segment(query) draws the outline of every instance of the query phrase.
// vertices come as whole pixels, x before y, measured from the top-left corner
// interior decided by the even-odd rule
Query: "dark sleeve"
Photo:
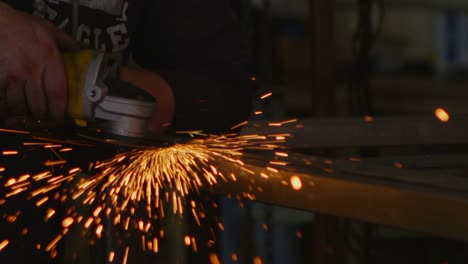
[[[185,130],[200,129],[211,132],[217,132],[226,131],[234,125],[246,120],[250,113],[254,86],[250,79],[249,66],[250,54],[246,39],[246,35],[228,0],[172,0],[168,1],[148,0],[144,5],[142,0],[131,3],[129,10],[129,21],[132,53],[137,63],[146,68],[158,72],[168,82],[174,91],[176,102],[176,110],[172,128],[176,130]]]
[[[14,8],[22,11],[31,13],[33,10],[33,4],[32,6],[33,1],[27,1],[21,0],[23,1],[13,0],[0,0],[0,1],[5,3],[9,5]]]

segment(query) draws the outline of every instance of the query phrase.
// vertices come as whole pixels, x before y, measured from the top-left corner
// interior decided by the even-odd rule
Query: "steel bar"
[[[237,176],[237,182],[217,185],[213,188],[216,193],[238,195],[245,198],[286,207],[344,217],[426,233],[454,239],[468,240],[468,196],[466,191],[468,180],[463,186],[457,188],[455,183],[451,185],[438,186],[440,182],[439,178],[445,178],[447,182],[451,182],[453,176],[424,174],[426,185],[419,182],[403,181],[405,177],[411,179],[415,172],[402,169],[397,170],[399,177],[392,178],[386,177],[372,177],[373,173],[378,175],[382,172],[369,166],[366,171],[367,176],[359,172],[363,168],[355,169],[334,162],[332,166],[326,170],[311,166],[307,169],[300,166],[289,165],[276,173],[266,170],[263,165],[252,165],[246,166],[247,170],[240,168],[230,168]],[[290,178],[297,175],[302,181],[302,188],[297,191],[291,187]],[[464,182],[462,178],[455,178],[458,183]],[[257,176],[261,173],[268,176],[268,178]],[[224,166],[233,166],[231,163]],[[422,180],[421,176],[417,181]]]
[[[374,117],[352,118],[337,118],[317,119],[311,118],[299,120],[294,123],[277,126],[278,122],[258,122],[247,125],[243,130],[242,134],[263,134],[267,135],[282,134],[290,134],[291,136],[286,142],[286,146],[297,149],[312,148],[360,147],[375,146],[418,145],[445,144],[468,144],[468,116],[460,116],[452,117],[450,121],[446,123],[441,122],[435,116],[424,116],[422,117]]]
[[[390,167],[401,166],[408,169],[422,169],[426,170],[431,169],[431,170],[438,169],[468,169],[468,155],[464,154],[439,154],[437,155],[423,155],[415,156],[417,155],[405,156],[390,156],[376,157],[363,159],[363,162],[378,165]]]

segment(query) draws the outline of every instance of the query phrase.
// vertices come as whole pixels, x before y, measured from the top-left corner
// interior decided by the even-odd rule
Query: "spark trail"
[[[93,163],[90,168],[72,167],[58,154],[71,152],[73,148],[64,144],[36,141],[23,143],[24,146],[40,148],[51,151],[55,158],[45,160],[43,164],[47,170],[32,175],[26,174],[6,180],[4,186],[6,193],[0,201],[4,202],[14,197],[24,195],[38,207],[45,209],[45,222],[55,217],[61,217],[62,231],[48,241],[41,241],[37,244],[52,256],[57,255],[57,244],[68,235],[71,228],[77,226],[84,231],[90,240],[101,239],[108,228],[141,235],[141,250],[159,253],[159,240],[164,238],[165,228],[163,221],[166,214],[189,216],[198,226],[202,226],[206,216],[203,204],[193,199],[188,200],[190,194],[194,194],[221,182],[236,181],[236,176],[232,166],[242,169],[244,165],[242,157],[247,150],[279,150],[277,145],[283,138],[254,135],[245,136],[231,135],[207,136],[167,147],[150,147],[119,154],[107,161]],[[185,236],[184,241],[197,251],[199,243],[196,237]],[[65,215],[58,215],[53,201],[68,206]],[[231,168],[225,166],[217,167],[220,161],[231,164]],[[18,155],[18,151],[10,150],[3,155]],[[22,214],[9,216],[14,223]],[[85,213],[80,207],[90,208]],[[128,254],[130,247],[126,245],[125,250]]]

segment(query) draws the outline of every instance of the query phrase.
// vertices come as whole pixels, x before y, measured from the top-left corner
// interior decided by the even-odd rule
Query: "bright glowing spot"
[[[190,236],[185,236],[184,238],[184,242],[186,246],[189,246],[191,244],[191,240]]]
[[[269,126],[278,127],[282,126],[282,123],[277,123],[271,122],[273,123],[269,123]]]
[[[363,118],[365,122],[373,122],[374,121],[374,117],[369,115],[365,115],[367,116],[363,116],[365,117]]]
[[[436,108],[434,114],[435,112],[436,117],[442,122],[448,122],[450,119],[449,113],[444,109],[442,108]]]
[[[126,264],[128,260],[128,256],[130,248],[127,246],[125,250],[124,257],[122,263],[125,264]]]
[[[301,231],[296,231],[296,236],[298,239],[302,239],[303,237],[303,235]]]
[[[60,149],[59,152],[67,152],[72,151],[72,148],[62,148],[64,149]]]
[[[111,262],[109,263],[113,262],[115,255],[114,251],[111,251],[109,254],[108,258],[108,262]]]
[[[68,161],[65,160],[59,160],[55,161],[48,161],[44,162],[44,166],[52,166],[64,164]]]
[[[277,156],[284,157],[288,157],[288,153],[280,152],[275,152],[276,157]]]
[[[96,229],[95,233],[96,233],[97,236],[101,236],[103,229],[103,225],[99,225]]]
[[[254,115],[255,113],[255,115],[259,115],[263,114],[263,111],[255,111]]]
[[[0,251],[4,249],[9,243],[9,241],[7,240],[5,240],[1,242],[0,245]]]
[[[270,93],[267,93],[261,96],[261,99],[265,99],[271,96],[272,94],[272,92],[268,92]]]
[[[5,170],[5,168],[1,167],[0,168],[0,172],[4,172]]]
[[[297,176],[292,176],[290,180],[291,185],[292,187],[295,191],[299,191],[302,187],[302,183],[301,179]]]
[[[18,151],[14,150],[5,150],[1,153],[6,156],[9,155],[17,155],[18,153]]]
[[[69,217],[65,218],[62,222],[62,226],[65,228],[67,228],[73,224],[74,220],[72,217]]]
[[[69,174],[73,174],[78,172],[82,169],[78,168],[74,168],[70,170],[69,169]]]
[[[404,167],[402,163],[400,162],[394,162],[394,164],[393,164],[395,168],[402,169]]]
[[[10,186],[16,183],[16,179],[14,178],[9,179],[6,183],[5,186],[6,187]]]
[[[232,256],[232,260],[233,262],[237,262],[238,260],[238,255],[235,253],[233,253]]]
[[[211,264],[221,264],[221,263],[218,257],[215,253],[210,253],[209,258]]]
[[[55,214],[55,210],[51,208],[50,207],[47,211],[45,219],[47,221],[49,219]]]
[[[255,256],[253,259],[253,264],[262,264],[262,261],[260,257],[259,256]]]

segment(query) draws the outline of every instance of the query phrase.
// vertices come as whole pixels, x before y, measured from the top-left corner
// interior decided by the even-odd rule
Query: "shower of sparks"
[[[289,156],[286,152],[281,152],[277,144],[284,141],[289,135],[248,135],[240,136],[236,134],[217,136],[204,135],[201,131],[189,131],[183,133],[193,137],[192,140],[163,147],[148,147],[119,154],[113,158],[102,162],[93,162],[89,168],[74,166],[60,155],[74,150],[67,143],[35,137],[36,141],[24,142],[22,146],[50,151],[52,155],[43,162],[44,171],[4,179],[5,196],[0,205],[12,197],[26,195],[35,206],[44,210],[44,223],[56,218],[61,223],[62,231],[46,241],[38,241],[36,249],[47,251],[52,258],[57,255],[58,245],[67,235],[73,226],[80,227],[88,237],[100,239],[105,236],[107,228],[122,230],[140,237],[142,250],[157,253],[160,249],[159,239],[164,239],[165,233],[164,218],[169,214],[189,217],[199,226],[203,226],[207,218],[204,205],[188,197],[189,194],[198,194],[202,190],[223,182],[237,181],[236,169],[253,176],[254,172],[248,169],[242,159],[247,150],[272,151],[274,158],[265,168],[264,172],[258,174],[258,178],[269,178],[279,171],[274,166],[284,166],[288,163],[280,160]],[[199,245],[205,245],[206,241],[199,243],[196,237],[187,235],[183,239],[184,244],[196,253]],[[56,202],[70,206],[66,211],[65,215],[57,213]],[[8,222],[13,223],[23,216],[19,213],[7,217]],[[130,249],[128,244],[119,262],[126,262]],[[115,261],[116,254],[113,248],[108,255],[109,262]],[[4,150],[3,155],[17,155],[17,150]],[[243,198],[254,200],[255,196],[249,193],[244,193]],[[219,220],[215,225],[220,231],[224,230],[224,226]],[[90,213],[83,213],[80,207],[90,208]],[[210,258],[213,263],[217,263],[217,256]],[[9,241],[5,240],[1,245],[5,248]],[[219,168],[218,164],[231,164]],[[296,120],[287,120],[285,124]],[[1,171],[7,170],[1,166]],[[105,223],[111,221],[111,226]]]
[[[216,239],[215,230],[224,231],[224,225],[215,217],[215,224],[208,220],[205,204],[197,199],[197,194],[223,182],[236,182],[240,177],[239,173],[249,178],[252,184],[257,180],[274,180],[279,172],[278,168],[287,166],[288,153],[277,145],[288,139],[291,134],[259,135],[207,135],[201,131],[182,131],[177,133],[190,136],[192,140],[161,147],[139,147],[128,152],[118,154],[112,158],[101,161],[92,160],[90,164],[77,166],[73,159],[67,160],[66,156],[72,154],[81,147],[95,149],[97,145],[81,141],[51,139],[46,136],[36,136],[27,131],[4,129],[0,129],[0,133],[18,134],[28,138],[22,145],[22,149],[10,148],[1,150],[0,158],[20,160],[29,155],[29,151],[41,150],[45,158],[41,161],[42,171],[24,172],[18,176],[8,174],[11,170],[2,163],[0,179],[4,190],[0,197],[0,206],[17,197],[26,198],[36,207],[44,211],[42,219],[45,223],[57,222],[61,227],[61,231],[44,240],[33,241],[36,249],[45,251],[53,258],[57,257],[60,242],[76,227],[80,228],[82,238],[88,239],[90,245],[113,232],[123,232],[125,237],[136,237],[136,241],[120,239],[116,248],[110,248],[107,257],[108,262],[126,263],[130,261],[130,251],[141,250],[157,254],[161,250],[162,242],[168,234],[164,220],[171,214],[171,221],[185,217],[190,218],[197,226],[207,228],[211,233],[211,238],[207,241],[197,241],[197,237],[189,233],[181,238],[183,244],[198,253],[198,246],[208,245],[212,249]],[[270,152],[274,158],[266,164],[262,171],[254,172],[246,165],[245,154],[253,150]],[[234,196],[240,199],[256,200],[253,189],[263,193],[263,188],[249,186],[247,190]],[[302,189],[302,181],[297,175],[290,178],[290,185],[286,180],[281,181],[283,185],[296,191]],[[17,223],[24,214],[20,210],[0,216],[9,223]],[[281,126],[297,122],[296,118],[285,121],[270,123],[269,126]],[[211,253],[208,260],[213,264],[221,263],[217,254]],[[0,251],[6,248],[12,241],[5,238],[0,244]],[[21,229],[21,234],[25,236],[32,231],[30,226]],[[108,139],[98,143],[111,144],[120,143],[115,140]],[[231,127],[237,129],[247,125],[248,120]],[[259,97],[263,100],[271,97],[273,93],[269,92]],[[252,262],[261,264],[262,260],[256,256]],[[239,257],[234,253],[231,258],[236,262]],[[262,115],[263,111],[257,110],[253,114]],[[212,208],[218,208],[218,203],[211,203]],[[257,79],[253,75],[252,82]],[[297,129],[303,125],[297,124]],[[4,177],[4,171],[9,175]]]

